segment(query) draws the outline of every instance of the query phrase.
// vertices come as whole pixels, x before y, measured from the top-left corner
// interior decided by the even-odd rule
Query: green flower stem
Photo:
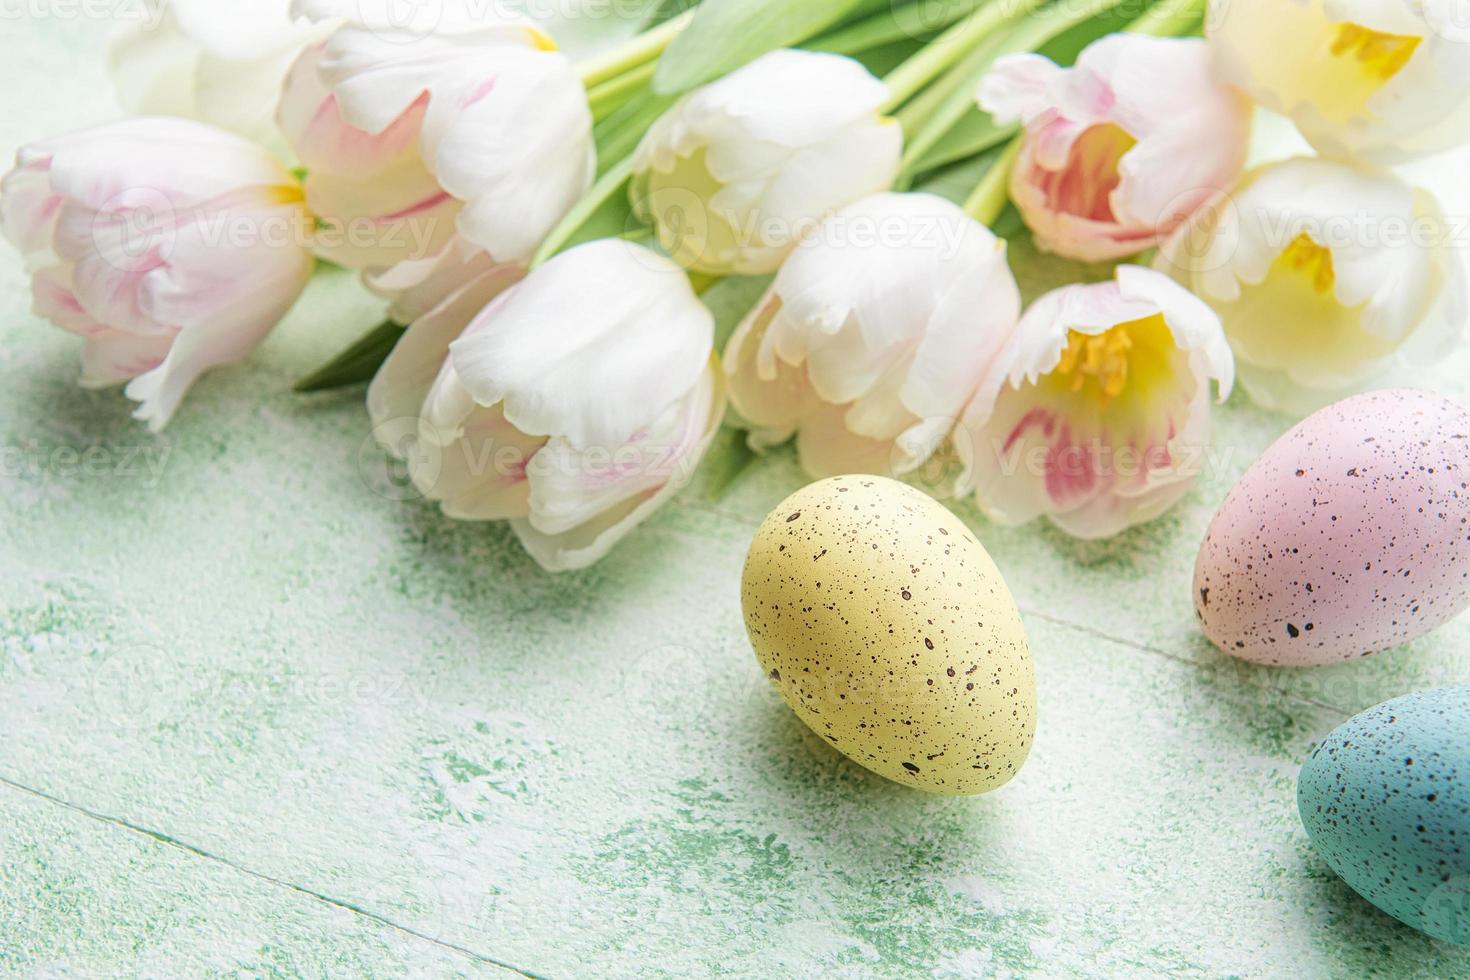
[[[594,135],[599,161],[620,161],[634,151],[655,121],[676,101],[676,97],[657,95],[648,89],[634,96],[596,125]]]
[[[803,46],[808,50],[845,55],[853,55],[895,43],[912,40],[938,33],[974,11],[989,0],[969,0],[946,3],[938,15],[925,13],[925,0],[893,9],[828,33]]]
[[[529,268],[534,270],[558,253],[562,248],[603,205],[628,184],[633,172],[633,156],[629,155],[610,168],[600,177],[589,191],[550,233],[532,259]]]
[[[999,40],[993,37],[973,50],[959,63],[898,111],[897,116],[904,129],[905,145],[904,173],[910,173],[914,162],[934,144],[953,123],[948,123],[941,129],[931,123],[941,113],[956,119],[973,106],[975,89],[997,56]],[[1028,16],[1046,0],[1023,0],[1013,14],[1014,20],[1006,25],[1011,30],[1016,30],[1014,23]]]
[[[372,379],[405,332],[406,328],[388,319],[294,386],[296,393],[310,393],[334,390],[368,382]]]
[[[648,84],[657,69],[657,61],[651,61],[596,86],[588,91],[588,101],[595,120],[599,121],[610,115],[623,105],[630,96]]]
[[[1037,50],[1065,32],[1114,8],[1123,0],[1091,0],[1081,3],[1065,0],[1048,6],[1031,16],[1025,16],[1039,4],[1028,0],[1010,7],[1012,17],[1018,21],[1013,28],[984,42],[953,76],[959,83],[948,80],[948,92],[939,103],[928,108],[923,116],[917,119],[903,119],[906,125],[906,142],[899,183],[901,187],[911,182],[919,163],[931,149],[975,107],[975,87],[998,58],[1011,54]]]
[[[1015,137],[999,156],[964,204],[966,213],[988,227],[992,225],[1004,210],[1009,200],[1008,188],[1010,175],[1020,151],[1022,137]]]
[[[985,5],[943,33],[934,41],[888,75],[885,81],[890,91],[890,99],[884,111],[893,112],[961,60],[996,29],[1016,16],[1018,8],[1033,6],[1042,0],[1027,0],[1018,6],[1009,0],[989,0]]]
[[[1192,33],[1204,19],[1208,0],[1161,0],[1157,4],[1127,27],[1127,32],[1166,37]]]
[[[583,82],[589,89],[616,78],[632,69],[657,60],[668,46],[688,25],[694,16],[696,10],[691,10],[635,37],[621,46],[582,62],[578,67],[578,72]]]

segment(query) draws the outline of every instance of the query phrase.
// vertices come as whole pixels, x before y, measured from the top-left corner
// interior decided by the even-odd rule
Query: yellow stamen
[[[1356,24],[1346,23],[1339,25],[1331,47],[1331,53],[1338,58],[1352,57],[1358,61],[1365,73],[1386,82],[1401,71],[1417,50],[1422,38],[1410,35],[1394,35],[1374,31]]]
[[[1308,234],[1302,233],[1286,248],[1276,262],[1277,266],[1303,276],[1310,282],[1315,292],[1322,296],[1330,295],[1335,287],[1335,271],[1331,251],[1318,243]]]
[[[1128,330],[1129,324],[1122,324],[1098,335],[1087,335],[1074,330],[1069,331],[1067,346],[1054,373],[1058,377],[1070,380],[1070,391],[1082,392],[1089,382],[1094,382],[1103,403],[1118,397],[1127,386],[1129,366],[1129,353],[1133,347],[1133,340]]]
[[[306,199],[304,189],[300,184],[284,184],[271,187],[268,195],[270,203],[280,205],[302,203]]]

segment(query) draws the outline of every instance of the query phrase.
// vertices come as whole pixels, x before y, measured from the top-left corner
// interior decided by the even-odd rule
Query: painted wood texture
[[[1465,975],[1470,955],[1401,926],[1357,898],[1311,849],[1293,805],[1297,770],[1316,740],[1359,710],[1410,690],[1470,680],[1465,619],[1403,650],[1350,666],[1290,674],[1218,657],[1195,629],[1189,590],[1194,551],[1215,506],[1248,463],[1290,424],[1237,400],[1220,413],[1219,451],[1202,486],[1166,519],[1107,544],[1077,544],[1044,527],[1002,530],[959,507],[1009,580],[1031,635],[1040,692],[1037,746],[1021,776],[994,796],[960,801],[913,794],[849,763],[801,726],[764,679],[743,634],[737,591],[743,554],[764,512],[801,483],[789,455],[762,463],[715,506],[696,485],[593,571],[554,579],[537,572],[504,528],[457,525],[386,490],[359,396],[292,396],[289,383],[377,320],[378,306],[345,274],[325,275],[250,364],[207,377],[163,438],[148,437],[119,394],[75,388],[77,342],[32,316],[20,264],[7,256],[0,274],[0,975],[29,976],[651,975],[843,976],[1178,973],[1247,976]],[[114,114],[99,74],[102,25],[53,17],[6,28],[0,148]],[[1470,396],[1470,352],[1402,381]],[[1470,194],[1452,178],[1440,182],[1451,214],[1465,214]],[[1050,273],[1031,261],[1032,287]]]

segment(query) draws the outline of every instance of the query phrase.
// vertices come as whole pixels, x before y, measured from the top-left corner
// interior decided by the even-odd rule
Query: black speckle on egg
[[[1222,651],[1269,665],[1306,666],[1340,663],[1413,640],[1470,608],[1470,456],[1464,451],[1470,410],[1438,394],[1406,390],[1370,392],[1322,410],[1291,430],[1254,463],[1229,494],[1209,527],[1196,562],[1193,591],[1196,616],[1203,630]]]

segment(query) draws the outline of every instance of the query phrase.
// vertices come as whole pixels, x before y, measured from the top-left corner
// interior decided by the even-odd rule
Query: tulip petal
[[[1049,59],[1037,54],[1024,53],[1005,56],[997,60],[982,81],[977,98],[982,109],[991,114],[995,122],[1002,125],[1018,122],[1029,125],[1048,111],[1050,91],[1064,79],[1064,71]]]
[[[365,277],[365,284],[374,292],[392,301],[388,313],[389,319],[401,324],[410,324],[434,310],[466,287],[487,277],[495,279],[499,284],[496,294],[524,276],[524,269],[516,265],[500,263],[486,253],[457,238],[438,254],[424,259],[402,261],[382,271]],[[467,326],[471,316],[460,327]]]
[[[780,309],[781,298],[772,290],[768,292],[752,314],[741,323],[727,344],[724,356],[723,367],[732,403],[745,422],[753,426],[750,440],[753,447],[765,448],[783,443],[793,435],[810,406],[810,395],[804,372],[774,358],[762,371],[757,361],[767,327]]]
[[[510,49],[499,55],[493,74],[485,75],[481,89],[469,89],[455,101],[437,100],[431,104],[424,130],[425,157],[444,189],[467,204],[457,219],[460,235],[503,261],[527,261],[552,229],[590,187],[597,171],[590,115],[585,90],[568,60],[556,54]]]
[[[704,378],[691,395],[686,412],[691,421],[703,417],[704,424],[698,441],[674,469],[672,477],[660,487],[633,496],[579,526],[559,534],[549,534],[539,530],[531,520],[512,521],[512,528],[525,549],[542,568],[552,573],[584,569],[601,559],[623,538],[660,508],[682,488],[719,430],[724,408],[724,393],[719,371],[712,363]],[[708,399],[702,409],[696,407],[701,399]]]
[[[83,349],[82,368],[79,384],[85,388],[97,389],[120,385],[155,369],[165,360],[175,339],[172,334],[150,335],[137,335],[111,331],[103,334],[89,337]]]
[[[797,450],[803,471],[814,480],[849,474],[889,475],[895,471],[893,442],[870,439],[855,434],[846,423],[847,406],[824,405],[814,409],[804,418],[796,439]]]
[[[463,382],[481,406],[505,401],[507,418],[525,433],[562,436],[578,448],[619,446],[652,421],[667,404],[690,389],[704,369],[713,340],[713,317],[694,293],[681,269],[647,249],[615,239],[581,245],[552,259],[504,295],[451,346],[451,358]]]
[[[888,98],[887,87],[855,60],[830,54],[787,50],[772,52],[683,98],[648,130],[634,157],[634,206],[655,224],[662,244],[683,263],[712,275],[761,274],[774,271],[807,230],[837,209],[890,186],[898,173],[903,140],[900,127],[879,115]]]
[[[366,404],[375,428],[385,427],[395,420],[417,418],[449,354],[450,345],[473,319],[519,278],[519,271],[506,267],[496,267],[471,279],[433,309],[414,319],[369,386]]]
[[[150,322],[174,325],[180,330],[166,358],[156,368],[130,382],[126,394],[141,403],[134,415],[157,432],[168,423],[186,391],[201,374],[215,367],[238,362],[250,354],[295,303],[310,276],[312,263],[308,253],[293,241],[278,243],[263,239],[244,247],[219,248],[208,245],[209,229],[200,222],[181,230],[178,255],[169,263],[149,272],[138,289],[139,310]]]

